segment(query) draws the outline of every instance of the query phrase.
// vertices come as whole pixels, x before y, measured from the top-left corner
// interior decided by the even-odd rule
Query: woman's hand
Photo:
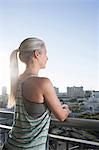
[[[62,104],[62,108],[66,110],[68,115],[69,115],[70,111],[71,112],[68,105],[64,104]]]

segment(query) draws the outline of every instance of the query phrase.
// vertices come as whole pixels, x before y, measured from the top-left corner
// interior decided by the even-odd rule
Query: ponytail
[[[8,101],[8,108],[12,108],[15,104],[15,99],[17,87],[18,77],[19,72],[18,65],[18,59],[17,54],[18,50],[19,49],[15,50],[11,53],[10,58],[10,95]]]

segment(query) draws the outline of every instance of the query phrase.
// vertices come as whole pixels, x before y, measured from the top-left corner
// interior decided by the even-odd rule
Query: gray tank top
[[[26,110],[28,114],[34,118],[35,119],[39,117],[46,111],[47,107],[46,103],[45,102],[43,103],[38,103],[32,102],[28,100],[25,98],[24,98],[23,102]]]

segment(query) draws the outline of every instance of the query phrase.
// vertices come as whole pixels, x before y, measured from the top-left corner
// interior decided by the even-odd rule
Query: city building
[[[81,87],[77,87],[73,86],[74,87],[67,87],[67,93],[68,97],[69,97],[73,98],[84,97],[84,91],[82,85]]]
[[[5,107],[4,108],[7,106],[8,98],[7,89],[4,85],[2,88],[1,103],[1,107]]]
[[[59,88],[55,87],[54,88],[56,92],[56,94],[59,94]]]
[[[87,90],[83,92],[85,92],[85,97],[87,98],[91,96],[92,95],[92,91],[91,90]]]
[[[95,98],[99,98],[99,91],[92,91],[92,96]]]

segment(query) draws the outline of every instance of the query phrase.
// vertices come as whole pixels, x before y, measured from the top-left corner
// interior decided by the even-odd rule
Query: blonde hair
[[[11,80],[10,87],[10,95],[8,101],[8,107],[10,108],[14,106],[16,102],[15,101],[16,94],[17,90],[18,77],[19,73],[18,64],[18,57],[19,55],[19,59],[27,65],[29,61],[30,61],[32,57],[31,57],[34,51],[37,50],[40,52],[41,52],[41,50],[44,46],[45,48],[45,45],[43,41],[37,38],[29,38],[25,39],[20,45],[19,48],[15,50],[11,53],[10,60],[10,82]]]

